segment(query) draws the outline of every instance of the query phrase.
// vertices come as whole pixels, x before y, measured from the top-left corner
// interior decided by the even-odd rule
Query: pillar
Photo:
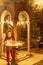
[[[27,21],[27,50],[28,48],[27,52],[28,50],[28,55],[30,55],[30,21]]]
[[[2,55],[2,39],[1,28],[1,22],[0,24],[0,58]]]
[[[17,41],[17,27],[15,22],[14,24],[14,33],[15,41]]]

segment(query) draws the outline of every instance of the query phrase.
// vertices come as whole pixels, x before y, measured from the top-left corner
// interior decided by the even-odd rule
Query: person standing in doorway
[[[7,30],[13,30],[13,22],[11,20],[10,15],[6,15],[4,21],[5,19],[5,22],[3,28],[3,32],[6,36]]]
[[[6,34],[8,31],[9,30],[13,31],[14,27],[13,29],[14,24],[13,26],[13,21],[11,21],[11,19],[10,15],[6,15],[4,19],[5,23],[4,21],[3,30],[3,38],[4,36],[3,42],[6,36]],[[5,45],[3,49],[3,50],[5,54]]]
[[[5,41],[6,51],[6,57],[7,65],[10,65],[9,61],[10,63],[10,53],[13,61],[14,59],[15,61],[15,49],[14,45],[15,43],[15,39],[12,31],[10,30],[8,30],[6,34],[5,40],[3,41]]]

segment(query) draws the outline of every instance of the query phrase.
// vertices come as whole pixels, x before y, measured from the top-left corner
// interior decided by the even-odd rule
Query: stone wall
[[[31,8],[24,3],[25,4],[21,3],[16,3],[12,2],[11,4],[11,2],[7,4],[6,2],[6,5],[0,7],[0,23],[1,21],[1,14],[6,10],[8,10],[11,14],[12,20],[14,24],[14,32],[15,40],[17,40],[17,32],[16,25],[18,20],[18,16],[21,11],[26,11],[29,15],[30,21],[31,23]],[[0,53],[3,53],[2,52],[2,43],[1,36],[1,32],[0,33],[0,41],[1,39],[0,44]],[[0,32],[1,30],[1,28],[0,26]],[[0,55],[1,55],[2,54],[0,54]]]

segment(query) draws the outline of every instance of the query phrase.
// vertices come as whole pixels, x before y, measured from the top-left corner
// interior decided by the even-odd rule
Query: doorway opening
[[[20,49],[19,54],[22,54],[20,56],[22,57],[24,54],[24,58],[27,54],[30,55],[30,25],[29,16],[27,12],[25,11],[21,11],[18,16],[17,27],[17,41],[21,43],[22,43],[21,47],[19,47],[19,51]],[[25,50],[25,51],[24,52],[24,50]]]
[[[2,49],[1,49],[2,51],[2,55],[5,55],[4,49],[5,51],[4,44],[5,35],[3,31],[4,31],[3,27],[5,22],[5,20],[4,20],[7,15],[9,15],[11,20],[11,14],[8,10],[6,10],[2,12],[1,17],[1,29],[2,41]]]

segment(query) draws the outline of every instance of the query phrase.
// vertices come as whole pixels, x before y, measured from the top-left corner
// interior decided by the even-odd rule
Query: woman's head
[[[9,31],[6,33],[8,38],[12,37],[12,31]]]
[[[6,21],[6,20],[10,21],[10,15],[6,15],[4,20]]]
[[[9,31],[7,31],[5,40],[13,38],[11,39],[15,40],[13,31],[11,30]]]

